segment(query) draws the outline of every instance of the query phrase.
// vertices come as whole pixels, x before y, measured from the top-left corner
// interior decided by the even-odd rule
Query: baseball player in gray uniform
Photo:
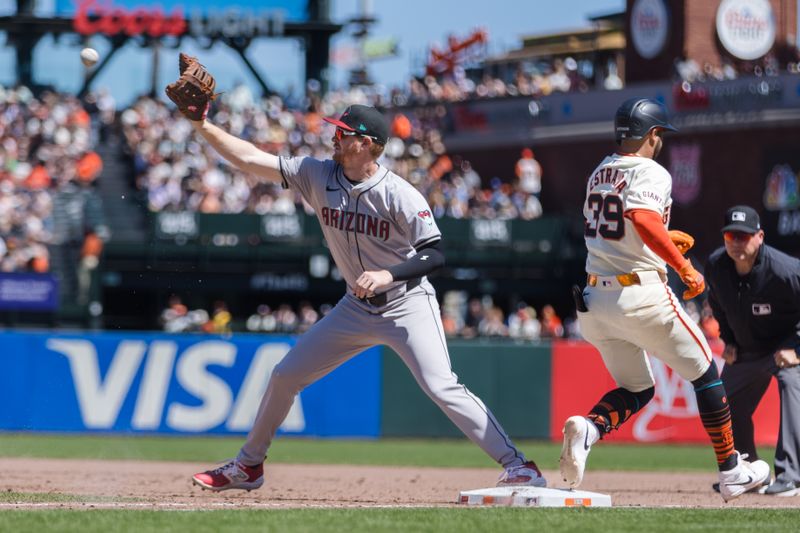
[[[263,462],[275,434],[299,392],[367,348],[377,345],[389,345],[403,360],[422,389],[466,435],[505,469],[497,485],[547,485],[538,467],[518,450],[484,403],[457,380],[450,363],[435,292],[425,276],[444,264],[440,232],[425,199],[412,185],[377,162],[388,139],[389,127],[381,113],[370,106],[354,105],[347,108],[339,119],[324,119],[335,126],[333,159],[321,161],[310,157],[277,157],[229,134],[205,120],[192,122],[195,128],[223,157],[244,171],[295,190],[314,208],[332,255],[347,284],[347,292],[328,315],[301,336],[272,373],[253,426],[236,459],[219,468],[193,475],[193,483],[212,490],[255,489],[263,484]]]

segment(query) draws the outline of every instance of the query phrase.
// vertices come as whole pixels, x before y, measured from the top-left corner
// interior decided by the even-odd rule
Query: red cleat
[[[521,465],[507,468],[497,483],[497,486],[523,486],[546,487],[547,482],[536,465],[533,461],[529,461]]]
[[[193,483],[205,489],[216,491],[220,491],[232,489],[240,489],[249,491],[261,487],[263,483],[263,464],[251,467],[243,464],[235,459],[219,468],[196,474],[192,477]]]

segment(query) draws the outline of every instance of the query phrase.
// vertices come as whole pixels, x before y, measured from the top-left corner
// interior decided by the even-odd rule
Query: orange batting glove
[[[689,300],[703,293],[705,289],[705,284],[703,275],[695,269],[688,259],[685,264],[678,272],[679,275],[682,281],[688,288],[683,294],[683,300]]]

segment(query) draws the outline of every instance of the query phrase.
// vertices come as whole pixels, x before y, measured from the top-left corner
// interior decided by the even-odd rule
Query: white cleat
[[[737,465],[733,468],[729,470],[719,472],[719,478],[720,482],[719,486],[721,495],[726,502],[736,498],[747,492],[764,484],[770,478],[770,466],[764,460],[757,460],[751,463],[745,460],[746,454],[743,455],[738,452],[734,452],[737,457]]]
[[[572,416],[566,420],[563,430],[564,437],[560,459],[560,470],[563,480],[572,488],[578,487],[582,481],[588,456],[592,445],[599,440],[599,431],[591,421],[581,416]]]

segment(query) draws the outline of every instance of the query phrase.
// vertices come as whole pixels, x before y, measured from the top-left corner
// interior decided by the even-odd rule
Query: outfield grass
[[[203,462],[215,462],[235,456],[243,442],[243,438],[113,436],[0,434],[0,456],[17,457],[126,459]],[[459,467],[491,467],[495,465],[478,447],[465,439],[451,440],[391,439],[369,440],[326,440],[287,438],[278,438],[271,448],[269,461],[274,463],[339,464],[406,466]],[[637,445],[610,443],[601,443],[592,449],[592,468],[607,470],[713,471],[714,457],[711,446],[658,445]],[[556,469],[560,450],[560,444],[537,441],[521,441],[517,443],[530,458],[537,461],[541,468]],[[765,458],[770,458],[775,451],[765,448],[760,451]]]
[[[531,531],[559,531],[584,533],[600,528],[604,531],[621,532],[657,531],[661,532],[722,531],[729,533],[744,531],[797,531],[800,514],[799,510],[770,510],[726,509],[712,510],[670,509],[551,509],[494,508],[490,509],[429,509],[253,510],[180,512],[170,511],[62,511],[58,510],[36,511],[16,511],[0,513],[0,531],[78,531],[82,533],[111,531],[166,532],[190,531],[194,533],[225,531],[250,532],[325,532],[329,531],[366,532],[437,532],[495,531],[500,532]]]

